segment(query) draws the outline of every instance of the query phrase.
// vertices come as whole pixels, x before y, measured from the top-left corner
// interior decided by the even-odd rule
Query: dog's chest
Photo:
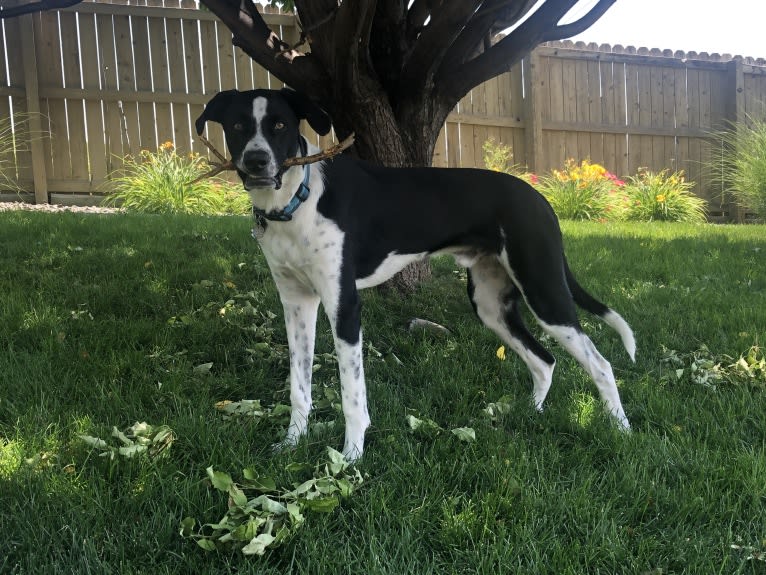
[[[311,222],[300,220],[287,223],[269,223],[264,233],[259,234],[258,241],[276,280],[288,280],[297,281],[315,291],[327,282],[337,282],[342,264],[342,255],[344,234],[334,223],[317,214]]]

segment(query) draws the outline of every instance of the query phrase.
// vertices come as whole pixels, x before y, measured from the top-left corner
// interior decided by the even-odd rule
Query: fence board
[[[201,51],[203,62],[203,77],[205,93],[211,95],[222,90],[221,81],[221,77],[218,42],[216,31],[216,22],[201,21],[200,26],[202,50]],[[207,128],[207,137],[217,150],[225,150],[225,145],[223,132],[220,126],[216,124],[210,124]],[[209,159],[213,159],[211,152],[205,151]]]
[[[135,85],[137,91],[149,91],[153,89],[150,63],[151,59],[151,39],[149,33],[149,18],[137,16],[132,18],[132,29],[133,49],[135,65]],[[138,146],[140,150],[156,150],[159,144],[156,131],[154,102],[138,102],[137,106],[139,137]]]
[[[60,54],[60,37],[58,25],[58,12],[42,12],[35,17],[35,41],[38,57],[38,78],[41,88],[49,86],[62,86],[62,74]],[[69,150],[66,139],[66,112],[64,100],[48,98],[41,102],[41,111],[47,118],[48,131],[43,138],[43,145],[45,156],[45,168],[49,177],[66,177],[66,170],[70,166]]]
[[[101,102],[94,98],[87,98],[85,102],[85,118],[87,122],[87,149],[91,180],[96,189],[102,184],[107,175],[107,166],[108,162]],[[83,88],[97,95],[101,89],[96,21],[95,15],[80,15],[79,22],[80,44],[82,59]]]
[[[170,92],[169,66],[167,52],[168,41],[164,18],[149,18],[149,36],[151,40],[150,49],[152,77],[154,91],[160,94]],[[158,146],[168,141],[173,142],[173,118],[171,104],[163,102],[154,102],[155,119],[154,126]],[[156,152],[157,147],[149,149]]]
[[[102,87],[106,90],[118,90],[117,63],[115,49],[114,29],[111,14],[98,14],[97,19],[98,37],[102,79]],[[122,159],[129,150],[123,147],[123,127],[120,101],[104,101],[105,130],[107,157],[107,172],[110,173],[121,168],[123,164]]]
[[[166,19],[168,60],[170,76],[170,88],[171,92],[187,93],[184,66],[184,57],[183,42],[182,21],[174,19]],[[190,114],[186,103],[171,104],[173,119],[173,142],[178,150],[184,152],[191,150],[190,129]]]
[[[186,75],[187,93],[204,93],[203,86],[203,76],[200,58],[200,44],[198,22],[190,19],[184,19],[182,25],[184,44],[184,57],[186,69]],[[191,150],[197,153],[203,154],[207,152],[206,147],[195,137],[193,123],[203,110],[203,106],[199,104],[190,104],[188,108],[189,120],[187,127],[191,135]],[[187,147],[184,151],[190,151]]]
[[[524,63],[520,62],[512,67],[510,71],[502,75],[500,87],[498,113],[501,116],[509,117],[520,120],[525,117],[525,110],[523,76],[522,72]],[[522,166],[527,164],[526,136],[523,129],[501,128],[500,133],[500,141],[513,147],[513,162]],[[506,94],[511,95],[509,100]]]
[[[689,110],[688,95],[686,85],[686,71],[677,69],[673,71],[675,84],[674,99],[675,125],[676,129],[684,129],[689,128]],[[676,143],[676,158],[675,167],[679,170],[683,170],[688,176],[689,164],[689,138],[678,136]]]
[[[33,181],[33,171],[31,147],[31,141],[21,143],[16,151],[15,166],[16,176],[20,185],[24,185]],[[7,61],[6,76],[9,87],[24,86],[24,67],[21,49],[16,50],[10,49],[5,55]],[[30,119],[25,117],[27,111],[27,104],[22,92],[22,96],[12,96],[8,99],[2,98],[8,105],[12,106],[17,119],[22,121],[21,132],[29,136]],[[22,24],[22,18],[14,18],[3,21],[3,30],[7,46],[22,46],[21,28]]]
[[[68,173],[74,179],[89,179],[89,170],[87,160],[87,154],[84,105],[84,99],[66,99],[65,103],[67,114],[67,132],[66,143],[69,149],[70,166]],[[82,88],[80,58],[80,46],[78,40],[78,32],[77,15],[73,13],[60,13],[60,21],[64,83],[64,88]]]

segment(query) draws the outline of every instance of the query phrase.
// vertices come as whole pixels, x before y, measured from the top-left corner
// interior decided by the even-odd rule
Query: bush
[[[0,118],[0,190],[10,190],[18,193],[22,191],[16,178],[16,154],[24,149],[21,148],[22,142],[26,140],[26,135],[27,119],[15,115],[12,122],[12,117],[4,117]]]
[[[656,173],[642,168],[637,175],[627,178],[627,182],[622,191],[626,198],[622,210],[621,218],[632,221],[667,221],[697,223],[706,222],[705,201],[695,196],[690,192],[695,183],[686,181],[683,171],[671,173],[666,169]]]
[[[538,179],[536,175],[525,171],[521,165],[513,163],[513,155],[511,146],[501,143],[496,143],[493,137],[483,142],[483,159],[486,168],[490,170],[509,174],[524,180],[533,185],[538,183]]]
[[[125,157],[122,169],[112,178],[114,190],[108,194],[104,203],[108,205],[118,205],[129,211],[152,213],[228,214],[247,214],[250,209],[250,198],[236,186],[220,178],[207,178],[193,184],[189,183],[208,171],[210,167],[200,154],[179,155],[171,142],[164,142],[155,153],[143,150],[138,160],[130,156]]]
[[[585,159],[578,165],[571,158],[566,163],[563,171],[553,170],[551,174],[540,178],[540,191],[550,203],[559,218],[579,220],[603,220],[618,217],[621,204],[620,190],[625,183],[598,164],[594,164]]]
[[[761,218],[766,218],[766,122],[748,116],[747,125],[736,125],[730,130],[721,134],[724,150],[722,176],[724,186],[728,188],[739,205],[747,209],[753,210]]]

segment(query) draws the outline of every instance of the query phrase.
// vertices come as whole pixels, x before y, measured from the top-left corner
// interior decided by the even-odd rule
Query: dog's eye
[[[240,131],[238,132],[244,131],[244,126],[243,124],[238,122],[234,124],[233,129],[236,131]]]
[[[282,130],[285,128],[285,124],[281,122],[277,121],[274,125],[274,129],[278,131]]]

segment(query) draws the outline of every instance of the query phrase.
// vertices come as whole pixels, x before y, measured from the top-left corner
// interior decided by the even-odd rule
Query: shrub
[[[512,175],[524,180],[529,183],[534,185],[538,183],[538,179],[536,175],[525,171],[521,165],[513,163],[513,154],[511,146],[501,143],[496,143],[493,137],[482,143],[484,165],[487,169]]]
[[[622,217],[627,220],[638,221],[669,221],[698,223],[706,221],[705,201],[695,196],[690,192],[695,183],[686,181],[682,171],[670,173],[666,170],[654,172],[644,169],[640,169],[638,175],[627,178],[627,182],[621,191],[627,197],[622,212]]]
[[[16,154],[22,150],[22,143],[25,139],[22,135],[26,133],[27,120],[16,115],[13,118],[9,117],[0,117],[0,190],[9,190],[17,192],[22,191],[16,178]]]
[[[724,149],[722,172],[723,185],[729,189],[738,204],[745,208],[753,210],[762,218],[766,218],[766,122],[748,116],[747,125],[736,125],[726,132],[720,134]]]
[[[581,220],[603,220],[617,216],[621,205],[619,190],[625,184],[601,165],[592,163],[588,160],[584,160],[578,165],[571,159],[566,162],[563,171],[553,170],[551,174],[540,178],[540,191],[550,203],[559,218]]]
[[[240,191],[238,187],[220,178],[207,178],[192,184],[193,180],[208,171],[209,167],[203,157],[198,154],[183,155],[178,153],[171,142],[164,142],[156,152],[142,151],[139,160],[127,155],[123,167],[112,180],[115,189],[105,198],[106,205],[119,205],[129,211],[153,213],[175,213],[208,214],[221,213],[244,214],[251,210],[248,196]]]

